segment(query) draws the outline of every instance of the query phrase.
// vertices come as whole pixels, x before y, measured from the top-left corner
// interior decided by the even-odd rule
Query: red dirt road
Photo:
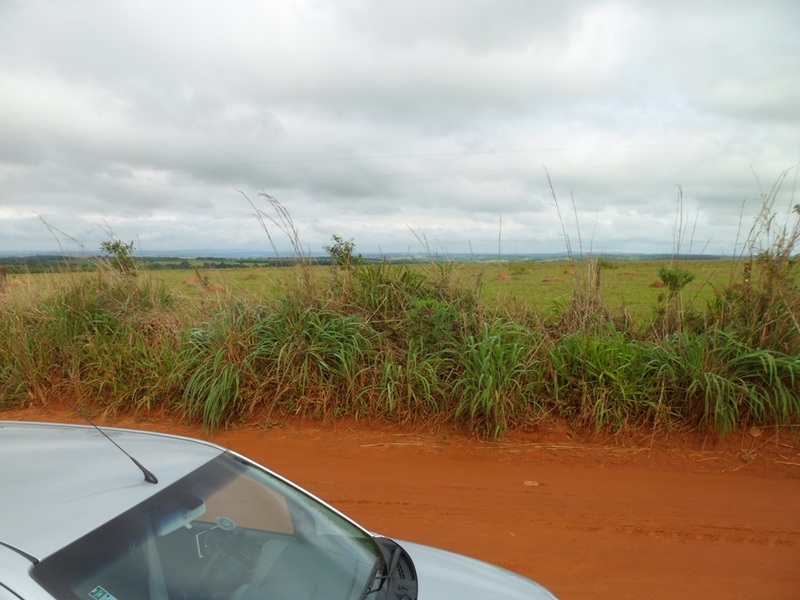
[[[101,424],[157,430],[208,438],[249,456],[307,488],[370,529],[393,537],[431,544],[474,556],[519,572],[544,584],[562,599],[623,600],[695,598],[800,599],[800,432],[740,434],[723,442],[683,435],[662,439],[581,441],[576,434],[558,431],[517,434],[500,443],[480,442],[454,434],[432,433],[383,425],[292,423],[272,428],[250,426],[206,436],[199,428],[168,421],[143,421],[121,418]],[[62,411],[31,409],[0,412],[0,419],[78,420]]]

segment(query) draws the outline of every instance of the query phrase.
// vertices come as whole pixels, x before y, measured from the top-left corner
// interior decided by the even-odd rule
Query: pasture
[[[421,262],[407,267],[427,277],[440,277],[443,268],[458,286],[476,293],[481,303],[493,310],[504,311],[533,311],[553,315],[561,311],[576,290],[586,284],[588,263],[579,261],[555,260],[551,261],[519,261],[471,263],[444,263]],[[298,276],[297,267],[257,267],[220,269],[200,267],[194,269],[163,269],[142,271],[140,277],[165,287],[171,293],[189,303],[214,295],[249,302],[262,302],[277,299],[296,283]],[[666,291],[658,285],[658,269],[672,264],[667,260],[602,261],[600,271],[600,296],[610,310],[627,310],[640,324],[650,319],[663,301]],[[704,310],[715,295],[715,290],[722,290],[738,281],[738,261],[721,259],[678,261],[680,266],[696,276],[683,290],[684,306],[690,310]],[[17,276],[26,286],[16,286],[10,293],[32,295],[56,288],[78,274],[48,274]],[[331,266],[312,265],[306,268],[312,280],[322,285],[329,283],[332,277]]]

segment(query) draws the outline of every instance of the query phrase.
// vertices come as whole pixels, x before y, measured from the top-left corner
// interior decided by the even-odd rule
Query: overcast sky
[[[0,251],[99,249],[100,242],[115,236],[142,251],[243,248],[271,253],[270,243],[245,195],[260,209],[270,209],[258,193],[272,194],[291,215],[304,251],[318,256],[333,234],[353,239],[359,252],[493,253],[564,252],[568,240],[574,252],[670,252],[675,248],[681,206],[685,236],[679,250],[731,255],[758,210],[759,195],[790,169],[777,204],[783,217],[792,204],[800,149],[800,7],[798,0],[543,1],[525,0],[139,0],[0,0]],[[274,241],[288,247],[275,229]]]

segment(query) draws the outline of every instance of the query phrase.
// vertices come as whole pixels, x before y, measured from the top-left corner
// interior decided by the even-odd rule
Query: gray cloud
[[[745,197],[745,224],[754,215],[760,188],[797,163],[800,150],[800,83],[799,4],[791,0],[754,3],[617,1],[613,2],[442,1],[242,2],[229,6],[214,2],[129,3],[90,1],[0,2],[0,216],[0,251],[50,249],[57,243],[41,219],[93,248],[112,230],[123,239],[136,239],[148,249],[269,247],[241,190],[253,199],[264,189],[289,208],[309,249],[318,253],[333,233],[355,238],[359,252],[420,250],[420,237],[445,252],[496,251],[500,222],[507,251],[562,251],[562,218],[576,236],[575,212],[584,238],[596,250],[657,252],[671,250],[679,185],[699,243],[715,253],[733,251]],[[784,187],[781,206],[790,206],[793,174]],[[549,172],[563,217],[555,207],[544,168]]]

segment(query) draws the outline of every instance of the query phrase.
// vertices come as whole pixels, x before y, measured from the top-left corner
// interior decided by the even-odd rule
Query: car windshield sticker
[[[108,592],[101,586],[97,586],[89,593],[90,597],[94,600],[118,600],[113,595]]]

